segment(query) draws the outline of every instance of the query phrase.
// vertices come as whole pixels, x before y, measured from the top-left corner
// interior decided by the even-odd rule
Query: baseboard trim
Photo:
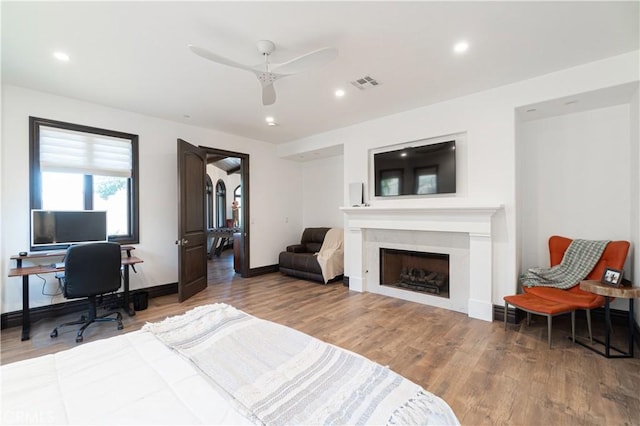
[[[254,268],[250,268],[247,273],[245,277],[248,278],[266,274],[276,272],[280,271],[279,270],[279,265],[275,264],[273,265],[268,265],[260,267]]]
[[[45,318],[64,315],[71,313],[84,311],[87,307],[87,303],[85,299],[79,299],[62,303],[32,308],[30,310],[30,319],[32,323]],[[133,290],[130,293],[131,300],[135,294],[143,292],[148,293],[148,297],[151,298],[178,293],[178,282],[168,284]],[[0,329],[4,329],[17,326],[22,326],[22,310],[0,314]],[[105,304],[118,304],[122,298],[122,292],[111,295],[106,295],[103,300]]]
[[[525,312],[515,308],[516,307],[512,307],[507,309],[507,323],[512,324],[516,324],[520,322],[525,316]],[[504,321],[505,306],[497,305],[493,305],[493,321]]]
[[[628,325],[628,311],[615,309],[611,309],[610,312],[611,321],[615,324]],[[526,317],[526,312],[516,308],[510,307],[507,314],[507,323],[516,324]],[[498,305],[493,305],[493,321],[504,321],[504,306]],[[591,313],[592,319],[604,320],[604,308],[592,309]],[[634,321],[636,332],[634,336],[640,346],[640,328],[637,322]],[[584,310],[578,310],[576,315],[586,315]]]
[[[150,295],[147,297],[152,298],[159,297],[178,293],[178,282],[146,288],[131,291],[132,296],[133,295],[140,292],[146,292]]]

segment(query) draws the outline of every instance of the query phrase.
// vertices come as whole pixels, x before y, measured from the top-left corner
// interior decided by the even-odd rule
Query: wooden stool
[[[575,311],[576,307],[572,305],[556,302],[541,298],[531,294],[526,293],[516,295],[504,296],[505,304],[504,321],[505,331],[507,327],[507,319],[508,305],[512,305],[519,309],[527,312],[527,325],[530,325],[530,317],[531,313],[546,316],[548,327],[548,340],[549,348],[551,348],[552,318],[554,316],[570,312],[572,325],[572,338],[575,343]]]

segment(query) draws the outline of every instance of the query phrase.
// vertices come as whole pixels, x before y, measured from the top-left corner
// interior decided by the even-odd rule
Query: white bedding
[[[116,337],[92,342],[54,354],[5,365],[1,368],[2,398],[2,423],[7,425],[20,424],[107,424],[111,425],[130,424],[227,424],[231,425],[252,424],[229,399],[220,392],[192,365],[147,332],[137,331]]]
[[[89,343],[58,353],[2,366],[0,373],[2,388],[2,424],[8,424],[270,424],[458,424],[458,420],[445,402],[388,369],[355,354],[325,343],[289,328],[253,317],[224,304],[200,306],[182,315],[154,324],[147,324],[143,330]]]

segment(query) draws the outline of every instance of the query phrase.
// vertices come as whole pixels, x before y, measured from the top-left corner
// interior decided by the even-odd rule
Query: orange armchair
[[[603,306],[605,302],[604,297],[580,290],[579,285],[575,286],[565,290],[552,287],[531,287],[523,286],[524,293],[530,294],[553,302],[567,304],[586,311],[589,337],[592,342],[591,320],[590,311],[595,308]],[[630,245],[629,241],[611,241],[607,245],[600,259],[586,278],[589,280],[600,280],[605,268],[623,269]],[[565,252],[571,243],[572,239],[560,236],[552,236],[549,239],[550,267],[557,265],[561,262]]]

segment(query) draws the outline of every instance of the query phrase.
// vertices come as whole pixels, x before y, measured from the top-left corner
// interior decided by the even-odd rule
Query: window
[[[30,116],[30,209],[71,210],[107,210],[107,217],[109,240],[129,244],[139,242],[138,183],[138,136],[120,132],[37,118]]]

